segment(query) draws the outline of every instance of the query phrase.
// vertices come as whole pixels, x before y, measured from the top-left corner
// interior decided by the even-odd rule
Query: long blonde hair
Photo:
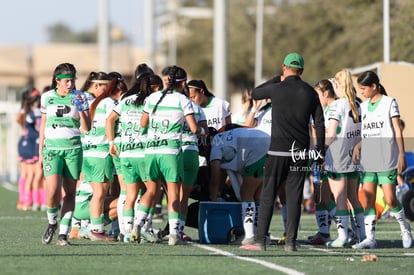
[[[356,90],[354,87],[351,74],[349,70],[348,69],[344,69],[336,73],[335,78],[335,79],[339,86],[341,90],[344,94],[351,108],[352,114],[352,116],[355,122],[359,122],[359,114],[358,107],[356,103]]]

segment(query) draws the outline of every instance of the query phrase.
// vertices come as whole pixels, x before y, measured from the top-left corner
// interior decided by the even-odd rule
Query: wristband
[[[109,140],[109,145],[113,145],[114,143],[114,141],[112,139],[110,142]]]
[[[258,111],[259,110],[255,108],[251,108],[251,111],[249,112],[253,113],[257,113]]]

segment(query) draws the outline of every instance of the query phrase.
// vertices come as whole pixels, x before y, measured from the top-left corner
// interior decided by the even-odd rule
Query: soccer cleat
[[[78,236],[81,239],[89,239],[89,232],[88,228],[84,227],[82,227],[79,229]]]
[[[285,252],[296,252],[297,250],[297,249],[296,245],[291,245],[285,244],[284,249]]]
[[[168,241],[168,245],[172,246],[177,245],[186,245],[187,243],[177,235],[173,234],[170,234],[169,237]]]
[[[349,246],[349,244],[346,240],[336,239],[335,240],[326,242],[327,249],[328,248],[344,248]]]
[[[184,233],[184,232],[181,234],[181,238],[185,241],[187,242],[192,241],[191,237]]]
[[[69,239],[79,239],[79,228],[77,227],[72,227],[72,228],[69,235]]]
[[[407,223],[406,222],[407,226],[402,232],[402,240],[403,248],[410,248],[412,244],[412,240],[411,229],[410,225]]]
[[[306,243],[312,245],[325,245],[326,243],[326,242],[330,241],[330,237],[329,236],[327,237],[322,236],[322,233],[318,232],[313,236],[309,237]]]
[[[144,230],[142,231],[141,232],[141,240],[143,240],[152,243],[157,243],[161,242],[161,241],[156,235],[153,230],[147,230],[149,231]]]
[[[133,242],[140,243],[141,239],[141,227],[138,225],[134,225],[134,226],[130,235],[130,242],[133,243]]]
[[[239,249],[253,251],[264,251],[265,249],[265,248],[262,244],[258,243],[254,243],[250,244],[244,244],[239,247]]]
[[[90,231],[88,235],[90,240],[93,241],[111,241],[112,239],[111,237],[103,232],[99,233],[100,232]]]
[[[254,244],[255,242],[255,238],[253,237],[249,238],[244,238],[241,243],[242,245],[249,244]]]
[[[122,241],[125,243],[130,243],[131,242],[131,238],[130,234],[125,234],[124,236],[123,234]]]
[[[353,245],[352,246],[353,249],[375,249],[377,246],[377,244],[375,240],[371,240],[366,238],[361,242],[357,244]]]
[[[162,239],[168,235],[169,235],[169,230],[158,229],[160,230],[157,232],[157,237],[162,240]]]
[[[357,236],[352,230],[348,229],[348,241],[347,241],[349,245],[353,245],[357,243],[358,242],[358,238]]]
[[[43,235],[41,240],[43,244],[48,244],[52,241],[53,237],[54,234],[57,228],[57,224],[49,224]]]
[[[61,234],[60,236],[59,234],[57,241],[56,240],[56,245],[61,246],[69,246],[70,244],[67,239],[67,236],[63,234]]]

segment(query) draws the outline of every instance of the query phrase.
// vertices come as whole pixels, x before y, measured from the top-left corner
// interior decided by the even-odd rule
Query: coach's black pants
[[[301,213],[301,209],[303,198],[303,194],[304,182],[306,174],[307,164],[307,160],[297,160],[295,163],[291,157],[269,156],[268,154],[265,165],[263,187],[260,202],[256,240],[261,243],[265,242],[266,235],[269,230],[274,208],[276,198],[279,187],[286,181],[286,205],[287,209],[286,238],[286,245],[295,245],[296,243],[297,235]]]

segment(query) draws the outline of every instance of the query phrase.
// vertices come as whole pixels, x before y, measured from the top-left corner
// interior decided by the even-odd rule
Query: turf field
[[[327,249],[323,247],[299,245],[298,252],[285,253],[283,247],[272,244],[266,251],[254,252],[239,250],[238,245],[203,245],[198,243],[198,231],[189,227],[184,231],[193,238],[194,242],[185,246],[168,246],[166,241],[160,244],[143,243],[138,245],[112,242],[93,242],[86,240],[72,240],[70,247],[58,247],[53,242],[49,245],[42,245],[40,239],[47,223],[45,212],[22,212],[15,209],[17,193],[0,186],[0,274],[162,274],[299,274],[386,274],[391,275],[414,274],[414,248],[408,249],[401,248],[399,225],[393,220],[380,220],[377,229],[378,249],[358,251],[350,249]],[[303,214],[299,234],[299,241],[303,241],[310,235],[315,233],[316,228],[314,215]],[[281,216],[275,213],[271,228],[272,235],[277,237],[281,235]],[[362,256],[374,253],[379,259],[375,262],[362,262]],[[165,224],[154,224],[157,229]],[[336,231],[332,226],[332,232]]]

